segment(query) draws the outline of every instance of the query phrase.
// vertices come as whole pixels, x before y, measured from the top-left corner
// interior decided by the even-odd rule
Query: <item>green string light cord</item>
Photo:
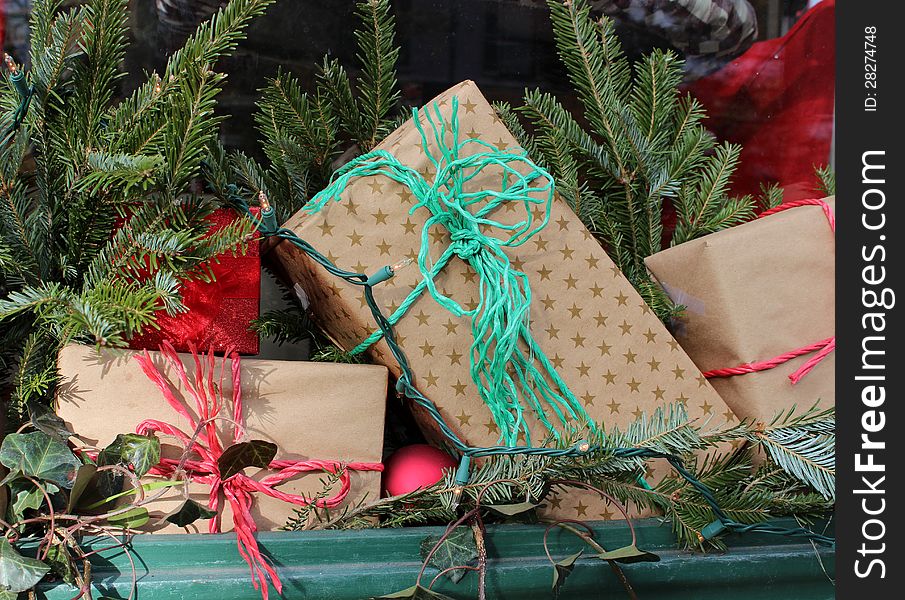
[[[606,451],[616,458],[665,459],[698,492],[718,519],[701,531],[701,540],[710,539],[726,531],[739,533],[758,532],[807,539],[821,544],[835,546],[835,539],[803,528],[784,528],[765,523],[745,524],[735,521],[721,508],[712,491],[685,467],[680,457],[644,447],[632,447],[609,449],[583,441],[564,447],[537,447],[529,445],[503,445],[480,447],[466,445],[448,425],[435,404],[415,387],[412,369],[395,335],[393,316],[387,317],[376,303],[373,288],[392,277],[400,264],[388,265],[372,275],[343,270],[291,230],[278,225],[275,212],[263,193],[259,193],[261,208],[260,217],[253,215],[236,188],[231,189],[228,200],[256,223],[259,233],[266,238],[283,240],[300,250],[329,273],[353,285],[361,287],[368,307],[380,333],[375,339],[384,339],[401,371],[396,384],[396,391],[427,411],[451,445],[461,453],[461,461],[454,480],[459,492],[468,481],[471,458],[512,455],[555,457],[582,457],[597,451]],[[424,206],[432,210],[435,221],[447,225],[446,217],[437,217],[438,201],[454,209],[458,224],[481,224],[488,214],[479,208],[472,218],[465,214],[478,196],[470,195],[456,198],[456,184],[446,187],[441,195],[436,181],[431,187],[413,170],[403,166],[386,151],[375,150],[352,161],[337,173],[328,188],[313,199],[306,208],[319,206],[338,194],[352,177],[379,173],[411,186],[419,201],[417,207]],[[427,289],[434,298],[444,297],[432,287],[431,278],[446,264],[442,258],[429,267],[426,258],[427,239],[424,235],[418,261],[425,280],[415,291]],[[448,149],[453,162],[460,160],[454,102],[452,120],[453,143]],[[504,178],[502,193],[486,193],[482,198],[491,200],[512,191]],[[486,158],[499,162],[503,153],[489,146]],[[453,239],[453,245],[462,240],[469,244],[475,241],[474,230],[470,229],[468,235]],[[531,230],[530,222],[518,229],[515,239]],[[438,164],[438,181],[450,163]],[[439,195],[440,200],[424,199],[429,191]],[[419,123],[418,110],[413,110],[414,123]],[[500,274],[486,267],[493,277]],[[447,250],[442,256],[451,257],[451,251]],[[426,138],[422,129],[422,140],[426,147]],[[483,330],[478,323],[475,327],[479,333]],[[438,135],[444,131],[442,127],[434,132]],[[499,249],[491,246],[491,253]],[[446,300],[437,300],[447,306]],[[462,314],[470,314],[460,308]]]
[[[35,90],[34,86],[29,86],[26,77],[25,71],[18,66],[9,54],[4,54],[4,61],[10,73],[9,79],[17,93],[19,98],[19,103],[16,110],[14,111],[12,121],[3,133],[0,144],[4,144],[11,139],[14,134],[19,128],[27,115]]]

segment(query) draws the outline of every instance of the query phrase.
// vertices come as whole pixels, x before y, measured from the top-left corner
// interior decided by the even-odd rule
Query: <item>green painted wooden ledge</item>
[[[676,550],[670,529],[655,520],[642,520],[636,524],[639,546],[661,555],[661,562],[624,565],[625,572],[641,600],[709,600],[714,599],[829,600],[835,597],[830,577],[834,576],[834,558],[832,549],[820,549],[819,558],[810,543],[763,535],[749,535],[728,540],[730,548],[726,553],[701,555]],[[284,582],[284,597],[324,600],[360,599],[400,590],[413,584],[420,568],[419,545],[425,536],[441,532],[442,528],[425,528],[261,533],[258,540],[277,565]],[[136,600],[184,599],[205,600],[257,599],[261,595],[251,587],[248,568],[238,554],[232,535],[138,535],[131,544],[138,580]],[[550,599],[552,571],[542,549],[543,526],[504,525],[488,527],[488,598],[496,600]],[[577,599],[627,597],[608,566],[594,558],[581,557],[563,589],[562,598]],[[129,562],[122,550],[111,550],[92,557],[96,595],[128,598],[132,579]],[[594,522],[595,536],[607,549],[622,546],[631,540],[624,523]],[[457,599],[476,599],[476,577],[471,573],[457,585],[445,581],[434,588]],[[556,559],[577,551],[583,545],[569,533],[553,532],[549,549]],[[73,598],[73,587],[48,584],[39,589],[39,596],[52,600]],[[86,546],[100,548],[110,546],[110,539],[87,541]],[[428,569],[424,583],[429,583],[436,571]]]

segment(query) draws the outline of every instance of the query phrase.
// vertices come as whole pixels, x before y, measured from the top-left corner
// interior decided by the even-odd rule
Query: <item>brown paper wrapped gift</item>
[[[555,199],[546,228],[522,246],[505,249],[513,267],[529,276],[531,292],[530,326],[534,339],[592,418],[606,428],[624,425],[668,403],[685,402],[692,418],[711,418],[716,425],[733,415],[565,202]],[[342,268],[370,274],[405,257],[415,258],[420,247],[422,231],[429,214],[423,207],[409,213],[416,201],[408,188],[380,175],[353,179],[339,200],[329,202],[317,212],[300,211],[284,225]],[[427,294],[420,296],[396,326],[396,332],[414,373],[416,387],[437,404],[444,419],[468,445],[485,446],[497,444],[501,434],[469,374],[469,353],[473,339],[468,318],[456,318]],[[360,289],[332,276],[286,242],[274,249],[288,278],[305,288],[317,320],[342,348],[351,349],[367,337],[375,326]],[[499,120],[474,83],[466,81],[441,94],[426,106],[437,107],[448,126],[454,97],[458,99],[459,135],[481,139],[502,150],[516,150],[517,142]],[[411,120],[389,135],[379,146],[432,182],[434,167],[422,148],[421,136]],[[480,285],[475,270],[456,256],[434,280],[440,291],[469,309],[477,306]],[[411,266],[374,290],[376,300],[387,315],[395,311],[422,278],[419,268]],[[554,500],[556,514],[589,518],[610,517],[617,512],[584,493]],[[372,358],[398,376],[400,371],[383,340],[370,348]],[[446,229],[429,229],[430,256],[437,256],[451,241]],[[430,416],[416,407],[416,417],[425,433],[436,442],[444,440]],[[509,204],[495,212],[493,219],[523,220],[524,208]],[[501,178],[482,174],[470,182],[471,189],[499,189]],[[543,427],[535,422],[531,428],[533,444],[545,438]]]
[[[382,451],[387,370],[380,366],[241,359],[241,381],[247,439],[261,439],[278,444],[277,459],[380,463]],[[91,347],[71,345],[61,349],[58,365],[62,379],[57,398],[57,413],[86,444],[102,448],[112,442],[117,434],[135,432],[140,422],[150,419],[166,422],[186,431],[187,421],[168,404],[161,392],[137,364],[134,351],[97,351]],[[251,514],[260,530],[273,530],[282,527],[298,506],[255,492]],[[350,471],[351,491],[344,502],[353,504],[364,498],[379,499],[381,474],[375,471]],[[277,487],[280,491],[308,496],[321,491],[324,472],[314,471],[296,476]],[[165,514],[182,503],[181,490],[173,490],[147,507],[153,513]],[[194,482],[188,488],[193,499],[207,506],[210,487]],[[163,457],[178,458],[183,451],[169,437],[161,435]],[[152,361],[168,379],[178,383],[160,353],[152,352]],[[224,448],[232,442],[232,424],[221,420],[217,425]],[[223,503],[222,528],[226,532],[234,528],[229,503]],[[222,384],[224,399],[233,397],[228,367]],[[195,370],[192,355],[178,355],[190,374]],[[207,522],[198,522],[190,529],[207,531]],[[169,525],[166,531],[177,533],[183,530]],[[251,476],[258,479],[266,475],[267,469]]]
[[[782,354],[834,337],[835,249],[834,233],[821,206],[807,205],[789,209],[673,247],[647,258],[647,266],[674,301],[686,306],[685,314],[676,324],[676,338],[703,372],[768,361]],[[763,371],[710,379],[714,386],[738,417],[769,421],[780,411],[795,405],[800,409],[810,408],[818,399],[824,407],[834,406],[834,353],[830,353],[793,385],[789,378],[816,355],[814,351]],[[827,205],[834,208],[834,198],[826,198]]]

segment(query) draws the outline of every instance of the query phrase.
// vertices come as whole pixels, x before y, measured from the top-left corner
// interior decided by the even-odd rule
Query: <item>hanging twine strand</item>
[[[459,140],[458,99],[453,97],[449,130],[437,105],[423,113],[430,132],[426,132],[417,109],[412,112],[424,151],[437,173],[432,182],[385,150],[375,150],[351,161],[335,174],[329,185],[309,202],[303,210],[312,214],[340,198],[354,179],[382,175],[409,189],[417,201],[408,214],[424,209],[431,214],[422,228],[417,263],[423,277],[388,320],[394,326],[425,292],[453,316],[469,318],[473,339],[470,349],[470,374],[501,432],[501,442],[512,446],[521,432],[530,445],[531,437],[523,400],[553,438],[561,439],[561,427],[573,421],[594,431],[596,426],[532,336],[530,329],[531,290],[528,276],[513,268],[504,249],[521,246],[547,225],[555,188],[552,176],[522,153],[504,152],[482,140],[471,138]],[[463,260],[478,274],[479,300],[476,308],[468,310],[438,289],[434,280],[455,256]],[[431,258],[430,231],[439,226],[449,231],[451,242],[436,259]],[[468,182],[491,171],[499,171],[500,189],[483,188],[466,192]],[[524,218],[514,224],[503,223],[492,216],[509,202],[524,209]],[[379,329],[351,351],[359,354],[385,336]],[[544,217],[538,221],[530,209],[542,208]],[[467,156],[464,151],[477,145],[477,152]],[[431,152],[429,138],[437,148],[436,156]],[[552,412],[558,427],[548,413]]]
[[[797,383],[834,350],[836,346],[836,337],[832,336],[818,342],[789,351],[764,361],[745,363],[733,367],[710,370],[702,374],[707,378],[716,378],[729,377],[758,372],[775,368],[798,357],[814,353],[804,364],[788,376],[793,385]],[[815,199],[805,199],[782,204],[760,214],[758,218],[762,218],[794,208],[805,206],[818,206],[822,208],[833,234],[835,234],[835,216],[832,208],[825,200]]]
[[[224,357],[219,374],[219,381],[215,381],[216,367],[214,353],[199,356],[192,348],[195,369],[191,378],[171,343],[165,341],[160,351],[165,363],[181,385],[181,394],[194,400],[195,418],[186,402],[181,399],[173,382],[157,368],[147,351],[135,357],[142,370],[157,387],[167,402],[188,424],[194,436],[171,424],[157,420],[146,420],[138,425],[136,432],[142,435],[164,434],[176,438],[184,445],[189,456],[198,457],[182,461],[164,458],[148,474],[172,479],[181,468],[187,479],[210,487],[208,507],[218,514],[209,521],[209,533],[219,533],[221,529],[220,496],[222,492],[232,510],[238,550],[250,568],[255,589],[260,589],[264,600],[268,598],[268,578],[278,592],[282,594],[282,583],[274,568],[261,552],[255,537],[257,526],[251,514],[254,492],[260,493],[297,506],[315,505],[320,508],[334,508],[345,500],[351,489],[351,471],[383,471],[383,465],[379,463],[346,462],[315,460],[274,460],[267,467],[274,472],[257,481],[240,472],[224,480],[220,475],[218,460],[224,451],[218,432],[218,422],[224,420],[232,424],[232,444],[241,442],[245,437],[243,404],[241,392],[240,359],[238,354],[228,352],[232,385],[232,396],[229,401],[221,396],[226,369]],[[332,496],[318,499],[280,491],[276,486],[306,472],[326,472],[338,475],[339,488]]]

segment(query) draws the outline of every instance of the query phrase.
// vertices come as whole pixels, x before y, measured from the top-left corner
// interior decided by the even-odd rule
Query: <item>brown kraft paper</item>
[[[247,439],[262,439],[278,444],[277,459],[300,460],[335,460],[339,462],[381,462],[387,373],[382,366],[241,359],[241,377]],[[155,384],[144,374],[135,359],[136,351],[106,351],[99,353],[92,347],[69,345],[60,351],[58,366],[62,378],[57,397],[57,413],[86,444],[102,448],[112,442],[117,434],[135,432],[137,424],[149,418],[175,425],[190,435],[187,422],[168,404]],[[255,492],[252,515],[260,530],[280,529],[299,507]],[[381,472],[351,472],[352,489],[342,506],[379,499]],[[286,481],[277,488],[288,493],[310,496],[323,490],[324,472],[313,471]],[[184,499],[179,487],[147,506],[153,518],[177,508]],[[178,459],[183,452],[176,441],[160,433],[163,455]],[[189,485],[190,496],[206,507],[208,503],[209,487],[196,482]],[[186,529],[166,524],[166,533],[208,531],[208,521],[198,521]],[[222,531],[233,530],[231,510],[228,503],[222,500]],[[232,442],[232,424],[218,423],[224,448]],[[223,380],[224,397],[230,400],[233,386],[228,373]],[[261,477],[272,471],[247,469],[248,476]],[[158,368],[165,369],[160,353],[151,353]],[[187,368],[195,364],[190,355],[180,355]],[[161,371],[178,385],[178,380],[167,370]],[[194,414],[194,400],[187,400]],[[329,495],[338,491],[338,483]]]
[[[733,367],[747,363],[764,361],[835,335],[835,238],[825,215],[820,206],[803,206],[790,209],[662,251],[646,259],[647,266],[673,300],[687,307],[684,316],[675,323],[676,338],[702,371]],[[833,351],[793,386],[789,377],[813,355],[800,356],[770,370],[709,380],[738,417],[768,422],[778,413],[795,405],[800,410],[808,409],[818,401],[823,408],[835,405],[835,355]],[[833,197],[824,200],[834,208]]]
[[[593,419],[607,429],[624,426],[662,406],[677,402],[686,404],[691,417],[717,426],[735,417],[565,202],[558,198],[553,203],[547,227],[520,247],[505,249],[513,267],[529,275],[532,298],[530,320],[533,336],[559,373]],[[428,215],[424,208],[408,213],[416,201],[408,189],[383,176],[353,179],[339,201],[329,203],[316,213],[298,212],[285,225],[342,268],[370,274],[405,257],[415,258],[421,243],[421,232]],[[469,349],[473,339],[468,319],[454,317],[426,294],[420,297],[396,326],[397,337],[411,364],[417,389],[434,401],[448,424],[468,445],[485,446],[497,444],[500,433],[469,374]],[[305,287],[316,319],[341,347],[351,350],[376,328],[360,288],[335,278],[285,241],[274,250],[288,279]],[[459,135],[480,138],[502,150],[515,150],[517,143],[472,81],[458,84],[433,100],[448,124],[453,96],[458,96]],[[435,169],[422,149],[420,136],[411,119],[378,145],[430,180]],[[478,305],[479,283],[475,270],[455,256],[435,280],[439,290],[469,309]],[[553,514],[592,519],[618,517],[618,512],[590,494],[576,493],[552,499]],[[422,277],[414,264],[374,289],[375,299],[387,315],[395,311]],[[383,340],[370,349],[370,357],[398,376],[400,370]],[[414,406],[420,426],[435,443],[444,439],[429,415]],[[430,229],[431,256],[437,257],[451,240],[446,230]],[[493,219],[523,220],[524,209],[510,204],[494,213]],[[499,177],[481,175],[472,181],[474,188],[499,188]],[[531,443],[538,444],[546,437],[541,423],[533,423]]]

